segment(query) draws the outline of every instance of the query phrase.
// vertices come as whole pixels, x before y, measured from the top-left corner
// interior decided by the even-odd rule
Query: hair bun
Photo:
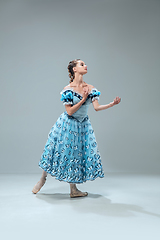
[[[75,60],[69,62],[69,64],[67,68],[69,73],[69,77],[71,78],[70,81],[70,83],[73,82],[73,81],[75,77],[74,70],[73,72],[73,67],[76,67],[77,63],[78,60],[81,60],[79,59],[75,59]]]

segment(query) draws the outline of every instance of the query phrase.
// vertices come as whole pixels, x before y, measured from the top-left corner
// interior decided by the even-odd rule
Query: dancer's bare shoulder
[[[89,84],[86,85],[89,87],[89,91],[90,91],[95,87],[93,85]]]

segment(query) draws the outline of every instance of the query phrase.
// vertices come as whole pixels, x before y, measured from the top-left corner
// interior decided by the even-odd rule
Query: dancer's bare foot
[[[81,191],[77,189],[76,184],[70,184],[70,196],[71,198],[78,197],[83,197],[88,195],[88,192],[81,192]]]
[[[42,177],[41,177],[39,182],[35,185],[32,191],[34,194],[35,194],[40,191],[40,190],[45,183],[46,181],[47,174],[43,169]]]

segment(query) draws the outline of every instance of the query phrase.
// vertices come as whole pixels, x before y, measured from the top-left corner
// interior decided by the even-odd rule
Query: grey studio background
[[[104,111],[96,112],[91,104],[89,114],[99,147],[105,172],[141,172],[160,173],[159,152],[160,134],[159,121],[160,117],[159,106],[159,62],[160,50],[159,46],[160,38],[160,1],[156,0],[101,0],[97,1],[49,0],[42,1],[34,0],[0,0],[0,19],[1,45],[0,49],[1,83],[0,92],[1,136],[1,146],[0,173],[41,173],[38,163],[51,128],[65,108],[60,100],[60,92],[69,82],[68,72],[67,68],[69,61],[79,57],[88,65],[88,73],[84,76],[84,80],[101,91],[100,104],[110,103],[117,96],[122,98],[120,104]]]

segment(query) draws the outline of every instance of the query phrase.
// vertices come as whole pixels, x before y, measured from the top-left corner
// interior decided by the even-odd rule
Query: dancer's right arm
[[[72,116],[71,115],[76,112],[85,101],[83,99],[81,100],[76,104],[73,106],[69,104],[67,105],[65,105],[66,110],[68,114],[68,115]]]
[[[83,96],[82,100],[81,100],[76,104],[72,106],[71,104],[65,105],[66,110],[69,116],[70,114],[70,116],[77,111],[86,100],[89,93],[89,87],[88,90],[83,92],[83,93],[82,97]]]

